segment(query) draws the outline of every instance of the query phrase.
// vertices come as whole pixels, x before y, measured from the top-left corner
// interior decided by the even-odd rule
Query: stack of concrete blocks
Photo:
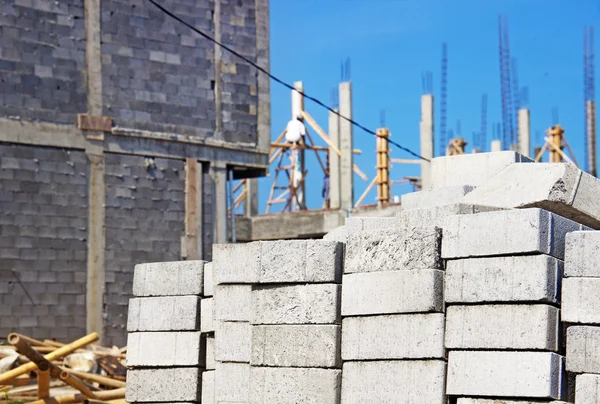
[[[567,371],[577,375],[575,379],[575,404],[593,404],[600,403],[600,231],[573,232],[567,236],[565,259],[565,278],[563,282],[562,307],[562,319],[568,326],[566,334],[566,365]]]
[[[342,299],[342,404],[374,403],[441,404],[446,402],[444,390],[446,370],[444,345],[443,280],[440,255],[441,229],[422,223],[420,227],[404,226],[398,218],[372,220],[356,218],[346,222],[347,239],[345,253]]]
[[[563,269],[565,237],[567,233],[583,229],[582,225],[538,208],[507,210],[448,217],[443,232],[442,256],[446,261],[446,326],[445,345],[449,352],[448,363],[447,394],[462,404],[481,402],[473,398],[484,397],[506,400],[529,400],[543,402],[565,399],[566,385],[560,323],[560,287]],[[500,401],[508,403],[524,401]]]
[[[340,297],[343,250],[342,244],[334,241],[314,240],[258,242],[244,244],[223,244],[214,246],[215,308],[215,340],[216,346],[215,403],[264,403],[339,404],[341,377],[341,362]]]
[[[134,298],[130,299],[128,322],[127,382],[126,401],[130,403],[149,403],[200,402],[202,373],[206,364],[206,342],[201,333],[201,312],[204,283],[204,261],[182,261],[176,262],[141,264],[135,266],[133,286]]]

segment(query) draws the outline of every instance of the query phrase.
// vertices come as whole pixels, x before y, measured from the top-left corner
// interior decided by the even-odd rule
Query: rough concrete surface
[[[565,278],[562,285],[561,314],[563,322],[586,324],[600,324],[600,278]]]
[[[127,372],[127,378],[126,401],[131,403],[138,402],[173,402],[184,401],[197,402],[201,394],[201,378],[199,368],[170,368],[168,369],[129,369]]]
[[[343,276],[342,305],[342,316],[427,312],[441,312],[443,308],[443,272],[438,270],[425,269],[410,271],[392,271],[368,273],[349,274]]]
[[[289,368],[252,367],[250,381],[250,404],[339,404],[341,377],[341,370],[333,369]]]
[[[328,282],[341,283],[341,279],[343,270],[344,246],[342,243],[322,240],[307,240],[307,259],[306,276],[304,282],[319,283]]]
[[[205,336],[206,356],[205,362],[205,366],[206,370],[215,370],[215,350],[216,352],[215,343],[215,339],[214,335],[212,336]]]
[[[340,290],[342,286],[335,284],[307,284],[305,285],[292,285],[270,286],[257,285],[252,288],[252,307],[251,324],[339,324]]]
[[[532,160],[517,153],[512,151],[501,151],[503,152],[485,153],[467,154],[455,156],[446,156],[434,158],[431,162],[431,181],[433,189],[454,186],[466,185],[477,186],[487,183],[495,175],[507,167],[515,163],[524,162],[531,162]]]
[[[213,275],[215,284],[223,284],[234,283],[247,284],[258,283],[260,270],[260,251],[261,247],[259,242],[253,242],[242,244],[215,244],[213,247]]]
[[[565,235],[569,232],[581,230],[581,225],[572,221],[538,208],[511,210],[492,212],[488,212],[471,215],[460,215],[449,217],[445,223],[442,247],[442,258],[456,258],[499,255],[540,253],[550,255],[559,259],[564,259],[564,243]]]
[[[211,262],[206,262],[204,265],[204,269],[203,290],[203,297],[212,297],[214,292],[213,263]]]
[[[578,373],[591,373],[600,374],[600,327],[586,326],[572,326],[567,329],[566,352],[566,369],[571,372]]]
[[[600,199],[596,198],[600,190],[600,181],[592,176],[567,163],[537,163],[535,164],[514,164],[504,169],[491,179],[463,198],[462,202],[509,208],[516,208],[539,207],[596,229],[600,228]]]
[[[441,237],[441,230],[433,227],[416,227],[402,229],[369,231],[365,231],[349,235],[345,250],[344,273],[358,273],[397,270],[409,270],[441,267],[440,251]]]
[[[566,238],[565,255],[565,277],[600,277],[600,231],[578,231],[567,234]]]
[[[231,322],[217,321],[215,333],[215,361],[226,362],[249,363],[251,359],[252,343],[252,324],[245,322]]]
[[[597,404],[600,400],[600,375],[589,374],[576,375],[575,388],[575,404]]]
[[[261,325],[252,327],[252,351],[251,364],[255,366],[294,367],[335,368],[341,366],[340,353],[341,340],[340,336],[341,330],[339,325]]]
[[[446,218],[450,216],[466,214],[472,214],[484,212],[502,210],[499,208],[459,203],[450,204],[425,208],[403,210],[396,215],[400,221],[400,227],[417,227],[425,225],[442,228],[444,226]]]
[[[203,333],[215,332],[215,319],[214,302],[214,298],[206,298],[201,300],[200,317],[201,315],[200,326],[200,331]]]
[[[326,241],[333,241],[338,242],[345,243],[347,239],[347,230],[346,226],[338,226],[323,236],[323,240]]]
[[[371,361],[347,362],[343,363],[341,403],[346,404],[362,404],[366,403],[389,404],[446,404],[445,392],[446,366],[445,361],[437,360],[412,360],[410,361]]]
[[[398,219],[394,217],[371,217],[351,216],[346,219],[345,223],[345,227],[348,234],[354,234],[366,231],[388,230],[392,230],[398,227]]]
[[[196,296],[173,296],[171,297],[154,297],[134,298],[130,299],[128,320],[127,327],[127,332],[142,331],[194,331],[199,330],[200,324],[200,297]]]
[[[516,304],[509,304],[499,305],[488,305],[446,306],[446,327],[445,344],[447,349],[502,349],[559,351],[559,333],[560,329],[559,310],[553,306],[541,304],[534,305]]]
[[[242,284],[235,285],[231,284],[225,285],[217,285],[215,291],[214,301],[215,319],[221,321],[249,321],[251,316],[251,295],[252,285]]]
[[[216,404],[215,397],[215,370],[202,372],[201,378],[202,380],[201,403],[208,404]]]
[[[544,254],[533,255],[489,257],[448,260],[446,264],[445,289],[445,299],[447,303],[517,302],[541,302],[556,303],[559,298],[559,282],[562,277],[563,267],[562,261]]]
[[[343,361],[356,360],[397,359],[426,359],[431,358],[444,359],[445,355],[444,342],[444,313],[439,313],[425,314],[389,315],[357,317],[347,317],[342,320],[342,357]]]
[[[563,399],[563,357],[554,353],[546,352],[471,351],[450,351],[448,361],[447,394],[457,396],[477,396]]]
[[[177,261],[173,262],[139,264],[135,266],[133,281],[133,295],[137,297],[154,296],[168,296],[199,295],[203,294],[203,273],[204,261]]]
[[[199,332],[138,332],[128,334],[127,347],[127,365],[133,367],[149,367],[198,366],[203,365],[203,354],[201,351],[201,337]]]
[[[229,363],[217,362],[215,373],[215,399],[216,403],[249,403],[250,375],[250,364],[238,363]]]
[[[458,203],[463,197],[474,189],[474,186],[464,185],[457,185],[440,188],[424,190],[410,193],[403,194],[401,198],[402,204],[402,211],[407,210],[428,208],[438,206]]]

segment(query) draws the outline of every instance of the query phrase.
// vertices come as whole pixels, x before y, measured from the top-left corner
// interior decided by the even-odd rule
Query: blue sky
[[[510,24],[511,55],[518,60],[520,86],[528,86],[532,136],[552,125],[552,108],[558,108],[559,119],[579,161],[583,162],[584,152],[583,139],[584,121],[583,98],[583,26],[594,24],[600,18],[600,0],[314,0],[271,0],[271,72],[287,82],[303,80],[306,93],[329,103],[330,92],[340,81],[340,62],[346,58],[351,58],[351,80],[353,84],[354,118],[365,126],[375,129],[380,126],[380,111],[384,109],[393,140],[419,152],[418,132],[420,116],[421,74],[425,71],[433,71],[436,135],[439,128],[439,94],[442,41],[448,43],[448,127],[454,129],[459,119],[464,137],[471,143],[472,132],[479,129],[481,94],[488,93],[488,140],[492,137],[491,123],[501,121],[498,49],[498,13],[507,14]],[[272,115],[272,138],[278,137],[290,118],[290,92],[273,81],[271,91]],[[355,127],[354,146],[364,152],[354,160],[371,179],[375,174],[375,139],[370,135]],[[312,158],[308,162],[309,176],[307,198],[309,209],[322,206],[321,192],[322,174]],[[327,111],[307,100],[306,110],[327,130]],[[391,172],[392,180],[420,173],[415,166],[395,165]],[[272,176],[260,180],[260,212],[264,213]],[[355,200],[368,184],[355,175]],[[410,191],[410,187],[393,187],[394,196]],[[392,157],[411,158],[400,150],[393,150]],[[365,202],[375,203],[373,191]],[[600,32],[596,32],[596,44],[600,43]]]

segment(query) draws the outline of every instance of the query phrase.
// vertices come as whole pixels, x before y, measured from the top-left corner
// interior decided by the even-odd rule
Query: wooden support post
[[[550,162],[563,162],[562,156],[560,152],[564,148],[563,143],[563,136],[564,132],[563,128],[559,125],[555,125],[547,130],[546,133],[550,136],[549,141],[551,146],[549,151],[550,155]]]
[[[389,130],[385,128],[377,130],[376,144],[377,146],[377,185],[378,183],[377,192],[377,198],[378,206],[381,207],[387,205],[390,200],[389,160]]]
[[[190,260],[197,260],[202,258],[202,254],[201,231],[201,211],[202,201],[201,170],[196,159],[187,158],[185,168],[185,215],[184,222],[185,234],[182,240],[181,252],[182,258]]]

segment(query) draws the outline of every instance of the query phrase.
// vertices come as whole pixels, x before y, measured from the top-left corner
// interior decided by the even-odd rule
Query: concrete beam
[[[433,153],[434,137],[434,102],[433,95],[429,94],[426,94],[421,96],[421,111],[420,134],[420,144],[421,148],[420,155],[430,160],[434,157]],[[431,187],[431,163],[427,161],[421,161],[421,182],[423,190]]]
[[[353,179],[354,175],[353,168],[353,125],[347,120],[340,118],[339,122],[340,144],[341,157],[340,162],[341,171],[340,172],[340,179],[341,195],[340,208],[343,210],[350,210],[354,207]],[[342,82],[339,86],[340,115],[352,120],[352,87],[350,82]]]

